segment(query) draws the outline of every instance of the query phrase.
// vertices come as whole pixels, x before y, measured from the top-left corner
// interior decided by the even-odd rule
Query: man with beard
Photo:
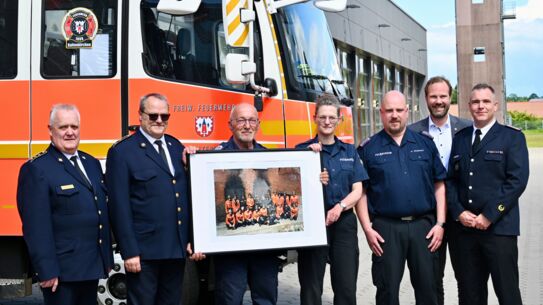
[[[471,126],[471,122],[449,114],[449,110],[451,101],[452,87],[450,83],[445,77],[439,76],[435,76],[428,80],[425,87],[425,95],[428,109],[430,113],[428,117],[408,126],[412,131],[430,134],[439,152],[441,162],[447,169],[452,143],[453,137],[461,130],[466,127]],[[438,300],[440,305],[444,305],[444,298],[443,279],[446,260],[447,240],[457,237],[454,227],[447,227],[439,252],[439,260],[440,266],[437,286],[438,292]],[[458,259],[456,255],[457,252],[451,247],[450,252],[452,265],[455,270]],[[454,221],[447,215],[446,219],[448,224]]]
[[[376,304],[399,304],[399,288],[406,260],[409,267],[417,304],[438,305],[436,284],[437,280],[438,258],[437,250],[440,246],[444,231],[443,227],[446,211],[444,179],[446,178],[446,171],[441,162],[438,150],[430,137],[412,131],[406,128],[408,117],[408,110],[404,95],[397,91],[390,91],[385,95],[381,105],[380,113],[384,129],[364,142],[357,150],[369,175],[369,180],[364,181],[362,196],[355,208],[369,246],[372,251],[372,270],[373,282],[377,289]]]

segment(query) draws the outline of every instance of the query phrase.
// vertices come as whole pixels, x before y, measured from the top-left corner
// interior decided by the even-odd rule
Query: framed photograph
[[[327,244],[323,200],[323,189],[319,176],[321,169],[320,154],[304,150],[263,150],[261,151],[205,151],[190,155],[190,182],[191,186],[194,247],[195,252],[212,253],[307,247]]]

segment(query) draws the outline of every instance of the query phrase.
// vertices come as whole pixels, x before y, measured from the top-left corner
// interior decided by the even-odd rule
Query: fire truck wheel
[[[125,273],[124,262],[121,257],[120,253],[114,253],[114,266],[110,273],[108,279],[100,279],[98,284],[97,297],[97,303],[100,305],[126,305],[127,292],[126,283],[126,278]]]

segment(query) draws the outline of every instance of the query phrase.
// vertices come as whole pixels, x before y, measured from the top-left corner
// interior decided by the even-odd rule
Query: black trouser
[[[248,284],[251,291],[251,297],[253,305],[276,305],[278,296],[278,283],[279,261],[276,251],[259,253],[249,252],[241,254],[227,254],[214,256],[215,272],[215,304],[220,305],[238,305],[242,304],[244,295]]]
[[[356,286],[359,263],[359,254],[357,234],[357,226],[356,217],[351,209],[342,213],[338,221],[327,228],[328,246],[303,249],[298,250],[298,275],[301,289],[300,293],[301,305],[318,305],[322,304],[321,300],[326,263],[330,263],[331,282],[334,293],[334,305],[352,304],[356,305]]]
[[[411,281],[415,294],[416,304],[427,305],[437,305],[437,290],[436,286],[439,266],[439,256],[437,252],[432,253],[428,248],[430,241],[426,236],[433,226],[435,221],[431,215],[427,217],[421,217],[411,221],[404,221],[381,217],[376,217],[373,221],[373,229],[377,231],[385,241],[381,245],[384,254],[380,257],[372,254],[372,272],[373,282],[377,289],[376,300],[377,305],[399,305],[399,288],[402,279],[406,261],[410,272]]]
[[[97,295],[97,288],[98,280],[81,281],[73,282],[63,282],[59,280],[57,288],[55,292],[52,292],[52,288],[43,288],[42,291],[44,299],[44,305],[96,305]]]
[[[457,252],[460,260],[455,273],[458,282],[459,290],[459,304],[464,305],[487,305],[487,291],[488,279],[491,275],[494,289],[500,304],[509,305],[518,305],[522,304],[521,296],[519,288],[518,255],[517,240],[517,236],[501,236],[486,232],[478,232],[473,229],[468,230],[460,229],[458,238],[454,247]],[[462,224],[455,224],[459,226]]]
[[[127,305],[179,305],[181,298],[181,291],[184,272],[185,259],[168,259],[166,260],[140,260],[141,270],[139,273],[126,272],[127,282]]]

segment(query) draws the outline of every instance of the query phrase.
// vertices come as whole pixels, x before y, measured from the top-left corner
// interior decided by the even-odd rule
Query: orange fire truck
[[[168,132],[187,145],[194,145],[203,149],[214,147],[228,138],[227,121],[231,107],[241,102],[253,102],[260,112],[261,126],[257,139],[266,146],[278,148],[290,147],[315,135],[315,128],[311,120],[314,107],[311,101],[324,92],[336,95],[346,106],[350,105],[350,94],[342,79],[333,44],[323,11],[339,11],[345,8],[346,0],[322,0],[314,2],[305,0],[94,0],[0,0],[0,94],[5,116],[0,134],[0,298],[9,294],[9,286],[26,287],[29,271],[15,197],[19,167],[29,158],[45,149],[49,142],[47,126],[49,110],[55,103],[75,103],[82,115],[80,149],[104,160],[108,149],[116,140],[129,133],[130,127],[138,123],[138,97],[151,92],[159,92],[169,97],[171,117]],[[338,138],[353,143],[351,107],[342,107],[343,121],[338,129]]]

